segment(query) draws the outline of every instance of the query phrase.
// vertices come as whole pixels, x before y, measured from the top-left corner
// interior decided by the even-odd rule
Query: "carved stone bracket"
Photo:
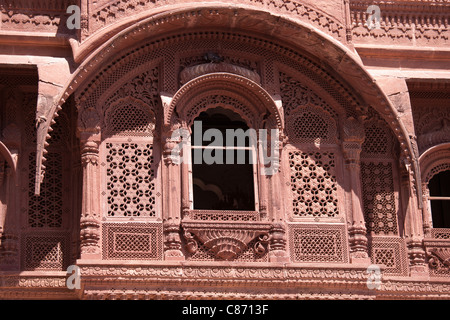
[[[217,258],[224,260],[232,260],[247,248],[249,243],[256,238],[258,238],[253,248],[257,254],[264,254],[267,250],[269,239],[270,224],[251,222],[253,223],[219,223],[197,222],[183,222],[184,236],[187,242],[186,250],[191,253],[195,253],[198,247],[198,241],[208,248]]]
[[[435,269],[441,271],[445,271],[450,272],[450,249],[448,248],[434,248],[429,251],[428,265],[429,264],[430,269]]]

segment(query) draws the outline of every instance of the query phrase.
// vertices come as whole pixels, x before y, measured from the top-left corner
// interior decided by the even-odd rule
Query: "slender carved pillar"
[[[181,202],[182,208],[181,212],[183,218],[185,216],[189,213],[190,207],[189,184],[189,163],[188,159],[190,159],[190,139],[188,134],[189,132],[186,123],[183,123],[181,130],[182,134],[179,141],[182,145],[181,150],[182,161],[180,161],[181,171],[181,193],[182,200]]]
[[[180,191],[179,187],[180,183],[180,167],[179,163],[181,151],[179,148],[179,144],[180,140],[173,133],[176,128],[170,128],[173,130],[168,130],[164,136],[165,143],[163,153],[163,160],[164,164],[162,172],[163,176],[163,208],[164,230],[165,238],[164,242],[165,252],[165,260],[183,261],[185,258],[182,252],[182,247],[180,233],[181,214],[180,207]]]
[[[19,241],[17,225],[18,225],[18,215],[15,213],[16,209],[17,192],[14,192],[15,186],[12,169],[5,163],[3,180],[4,200],[5,202],[3,206],[4,214],[1,222],[0,223],[0,263],[4,265],[3,270],[18,270],[20,263],[19,254]]]
[[[352,42],[352,23],[350,13],[351,15],[350,4],[350,0],[344,0],[345,11],[345,15],[346,33],[346,38],[348,43],[351,44]]]
[[[352,262],[370,262],[368,254],[368,245],[367,232],[363,213],[362,198],[362,189],[360,177],[361,173],[360,162],[360,155],[362,148],[362,144],[364,140],[364,129],[360,121],[350,117],[345,124],[343,135],[344,141],[342,146],[345,160],[345,168],[349,183],[349,189],[351,205],[350,225],[348,229],[349,235],[350,249]]]
[[[72,209],[76,214],[72,215],[71,223],[73,223],[73,227],[71,229],[72,248],[71,252],[72,256],[72,261],[76,261],[80,254],[80,225],[77,226],[79,213],[81,212],[82,190],[83,186],[82,182],[83,176],[83,167],[81,162],[81,158],[72,161],[72,185],[73,191],[71,196],[72,200],[72,204],[71,205]],[[80,154],[79,150],[77,148],[77,154]]]
[[[77,32],[79,32],[79,38],[82,40],[86,39],[89,35],[89,1],[85,0],[81,0],[81,18],[80,16],[81,29]]]
[[[81,158],[83,170],[82,212],[80,221],[81,259],[101,259],[100,238],[101,219],[100,204],[100,182],[99,159],[99,146],[100,140],[98,135],[91,135],[88,140],[81,140]]]
[[[258,146],[257,144],[258,151],[259,177],[258,182],[259,180],[259,212],[262,220],[268,219],[268,211],[267,213],[268,205],[268,197],[267,190],[269,181],[266,170],[266,166],[264,162],[265,158],[264,151],[263,153],[264,146],[263,144],[268,142],[262,139],[260,134],[258,141]]]
[[[82,203],[80,223],[80,255],[81,259],[101,259],[101,234],[100,179],[99,156],[99,146],[101,141],[100,124],[100,116],[94,108],[81,109],[78,121],[78,127],[80,142],[81,161],[83,173],[82,188]]]
[[[18,232],[19,216],[16,212],[16,206],[19,195],[17,191],[18,185],[17,165],[21,139],[20,129],[15,123],[11,123],[7,127],[3,129],[2,135],[3,137],[2,141],[9,150],[12,162],[2,161],[1,166],[1,178],[0,189],[2,193],[1,199],[2,207],[0,213],[0,263],[6,265],[2,270],[17,270],[20,266],[20,260],[18,255],[19,249],[19,241]],[[11,107],[18,106],[14,103],[6,108],[11,111]]]
[[[0,192],[1,190],[0,197],[0,242],[1,240],[1,236],[3,233],[6,215],[7,203],[6,201],[8,189],[3,186],[5,175],[5,169],[6,161],[4,161],[0,159]]]
[[[281,198],[275,196],[277,199],[271,199],[271,209],[269,213],[269,220],[273,221],[269,233],[269,262],[289,262],[289,257],[286,246],[286,225],[284,222],[284,212]],[[282,182],[283,184],[282,173],[280,172],[281,166],[281,161],[280,157],[283,144],[281,141],[283,137],[278,136],[273,138],[272,134],[270,135],[271,143],[267,145],[274,150],[270,150],[273,162],[268,164],[272,167],[267,170],[264,165],[264,163],[260,164],[262,169],[266,169],[266,175],[260,175],[261,185],[265,185],[264,190],[265,203],[268,204],[268,186],[271,186],[271,195],[278,195],[280,190],[283,190]],[[260,143],[260,148],[262,148],[263,140]],[[260,162],[264,161],[261,157]]]
[[[286,227],[284,223],[280,222],[274,222],[270,230],[269,247],[269,262],[289,262],[289,257],[286,250]]]
[[[423,194],[422,199],[422,210],[423,224],[424,236],[427,237],[431,237],[432,221],[431,215],[431,211],[429,205],[429,199],[428,201],[429,195],[429,190],[427,185],[426,184],[422,184],[422,190]]]
[[[3,265],[3,270],[13,270],[18,268],[19,259],[18,258],[18,237],[16,233],[15,225],[16,215],[13,213],[14,209],[15,193],[10,189],[14,187],[11,170],[6,162],[0,162],[0,190],[2,190],[3,195],[1,200],[0,217],[0,264]]]
[[[426,262],[425,264],[426,256],[423,246],[423,229],[421,212],[420,212],[412,169],[409,163],[404,162],[405,166],[402,171],[402,189],[409,191],[408,197],[406,203],[405,230],[406,243],[408,248],[408,252],[410,264],[410,271],[412,275],[421,276],[427,276],[428,272]]]

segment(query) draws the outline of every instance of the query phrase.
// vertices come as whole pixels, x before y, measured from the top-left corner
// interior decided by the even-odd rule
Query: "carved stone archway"
[[[101,116],[94,111],[99,106],[95,103],[84,103],[89,99],[95,102],[107,90],[118,83],[117,79],[139,71],[154,62],[165,77],[158,88],[163,104],[163,156],[168,155],[176,141],[170,141],[170,134],[175,128],[172,115],[176,112],[186,119],[186,102],[222,89],[228,97],[246,96],[242,104],[253,106],[253,113],[258,115],[251,122],[257,127],[266,116],[271,127],[283,129],[284,113],[281,103],[279,78],[281,70],[277,66],[284,65],[294,69],[301,65],[299,73],[304,73],[315,86],[323,89],[339,104],[346,104],[346,112],[354,108],[356,116],[367,113],[370,105],[390,127],[398,140],[405,164],[412,166],[411,173],[415,173],[414,158],[409,137],[395,109],[386,95],[367,72],[356,56],[339,42],[327,37],[310,25],[263,12],[240,9],[239,14],[247,14],[264,27],[250,27],[240,20],[231,31],[223,31],[223,27],[234,21],[237,13],[219,6],[214,13],[214,19],[207,19],[212,11],[200,9],[195,15],[190,15],[186,9],[177,10],[179,21],[165,20],[165,13],[143,21],[124,30],[110,39],[80,65],[59,104],[55,107],[53,117],[56,117],[63,101],[76,89],[78,112],[85,121],[84,125],[91,137],[98,134],[97,124]],[[228,62],[209,65],[182,64],[183,58],[190,59],[177,53],[184,48],[181,44],[192,46],[192,41],[201,41],[219,44],[221,49],[226,41],[233,42],[237,47],[252,48],[254,56],[258,56],[260,64],[253,68],[247,68]],[[94,151],[98,146],[99,137],[84,140],[87,167],[98,165]],[[175,201],[170,210],[172,221],[167,225],[168,238],[175,238],[177,221],[181,215],[176,213],[179,199],[167,199]],[[168,180],[176,181],[180,169],[170,163],[165,156]],[[98,236],[91,230],[98,229],[98,220],[87,222],[85,227],[94,242]],[[364,246],[364,239],[356,239],[365,231],[358,227],[355,239],[355,247]],[[40,130],[51,130],[51,121],[41,126]],[[245,111],[241,109],[241,115],[249,121],[252,116],[245,116]],[[182,21],[189,22],[190,28],[186,29]],[[319,42],[323,45],[319,48],[315,45]],[[275,25],[278,32],[272,33]],[[38,168],[42,164],[38,158]],[[179,188],[187,188],[184,183]],[[187,205],[181,204],[183,211]],[[360,225],[361,219],[355,216]],[[327,65],[321,65],[326,59]],[[195,111],[190,118],[194,119]],[[347,120],[341,117],[340,121]]]
[[[361,92],[361,97],[365,104],[373,106],[388,123],[399,141],[402,153],[407,163],[412,165],[414,175],[418,172],[414,162],[414,155],[406,129],[400,121],[395,109],[387,96],[368,73],[354,53],[337,40],[327,36],[313,25],[262,10],[254,10],[246,8],[232,9],[225,5],[213,5],[206,4],[200,7],[176,9],[156,15],[131,25],[112,37],[107,29],[103,35],[105,41],[103,45],[89,55],[85,49],[90,47],[87,43],[82,55],[86,57],[74,73],[66,88],[57,100],[45,122],[39,128],[39,137],[37,155],[37,183],[42,179],[43,157],[46,146],[45,140],[49,139],[49,133],[55,117],[57,117],[63,103],[69,98],[71,94],[81,86],[86,95],[97,86],[88,79],[95,78],[99,82],[107,73],[99,71],[104,68],[104,63],[126,48],[146,40],[151,35],[154,39],[157,35],[175,33],[185,29],[187,23],[194,28],[219,28],[233,25],[236,31],[241,29],[254,34],[259,34],[263,39],[265,33],[270,34],[270,39],[285,43],[288,47],[283,49],[277,48],[267,37],[262,43],[294,58],[297,52],[303,51],[328,62],[334,71],[346,80],[349,85],[353,87],[353,92]],[[139,54],[137,49],[122,56],[121,60],[134,58]],[[164,45],[164,41],[159,40],[150,44],[154,48],[159,48]],[[117,61],[107,66],[106,69],[117,69]],[[173,42],[178,37],[170,37],[168,41]],[[321,70],[322,75],[327,77],[327,71]],[[246,19],[235,19],[243,15]],[[333,80],[334,75],[328,78]],[[215,19],[210,19],[213,14]],[[196,10],[194,15],[192,9]],[[248,26],[253,25],[253,29]]]
[[[277,107],[277,103],[267,91],[251,79],[237,74],[222,72],[208,73],[210,74],[201,75],[190,81],[180,88],[170,101],[170,104],[164,106],[168,111],[165,118],[165,124],[168,125],[174,121],[172,119],[175,109],[181,118],[186,119],[188,126],[193,120],[202,110],[194,110],[192,116],[187,113],[192,110],[193,105],[206,96],[217,94],[241,101],[249,110],[240,109],[235,106],[235,111],[239,113],[243,118],[255,127],[263,120],[263,117],[273,117],[276,124],[276,128],[283,132],[284,125],[282,115]],[[248,101],[243,101],[244,97]]]
[[[190,70],[183,70],[182,77],[189,80],[171,97],[162,95],[163,105],[166,111],[164,121],[167,131],[172,132],[181,123],[181,127],[188,130],[197,116],[203,111],[219,106],[237,113],[252,129],[277,129],[283,133],[283,118],[277,103],[269,93],[257,83],[258,77],[252,72],[244,68],[225,64],[208,66],[198,66]],[[284,227],[278,224],[272,224],[267,218],[267,191],[269,181],[259,174],[256,182],[259,190],[258,211],[246,213],[238,212],[197,212],[189,210],[189,169],[187,164],[181,164],[182,208],[181,226],[187,243],[187,251],[194,255],[202,244],[218,259],[227,260],[233,260],[252,243],[255,254],[265,254],[268,250],[269,234],[275,235],[270,254],[271,260],[282,261],[287,259],[284,244]],[[219,72],[224,70],[229,72]]]

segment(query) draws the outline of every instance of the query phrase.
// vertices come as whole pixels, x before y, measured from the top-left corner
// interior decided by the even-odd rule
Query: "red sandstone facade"
[[[450,299],[450,212],[447,174],[450,170],[450,2],[446,0],[409,1],[327,0],[156,1],[140,0],[4,0],[1,7],[0,38],[0,298],[81,299]],[[180,129],[190,130],[195,118],[213,114],[235,119],[254,129],[278,129],[281,137],[273,150],[281,159],[273,175],[263,175],[265,168],[257,151],[252,150],[258,161],[250,167],[251,174],[236,181],[231,176],[220,179],[234,186],[251,185],[251,203],[243,207],[207,206],[211,199],[229,199],[224,189],[206,180],[218,172],[174,161],[173,154],[191,154],[190,143],[177,150],[181,137],[172,134]],[[68,29],[66,8],[74,4],[81,8],[80,30]],[[81,268],[81,286],[71,290],[67,285],[67,268],[73,264]],[[380,26],[371,30],[366,11],[371,4],[380,7]],[[370,288],[368,266],[379,266],[382,276],[377,288]],[[199,177],[199,169],[209,173]]]

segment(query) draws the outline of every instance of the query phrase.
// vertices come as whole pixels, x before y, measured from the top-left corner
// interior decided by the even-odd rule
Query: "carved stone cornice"
[[[446,13],[449,9],[449,3],[446,1],[416,1],[406,0],[394,1],[350,0],[351,17],[353,30],[352,39],[354,43],[362,43],[376,40],[385,44],[392,43],[402,43],[408,45],[414,45],[443,46],[448,45],[450,34],[447,24],[448,19]],[[369,31],[367,24],[371,22],[366,20],[369,15],[366,14],[367,8],[373,4],[379,7],[381,12],[380,21],[380,27]]]
[[[44,275],[35,272],[9,273],[0,273],[0,298],[12,299],[19,297],[44,297],[55,296],[76,298],[77,294],[82,299],[151,299],[159,298],[170,299],[221,299],[241,298],[246,299],[296,299],[300,298],[321,299],[335,298],[340,299],[352,299],[356,298],[371,299],[396,298],[450,299],[450,280],[428,281],[416,280],[386,276],[382,276],[380,289],[370,291],[367,287],[367,277],[366,266],[362,267],[348,265],[334,267],[306,264],[272,264],[254,266],[225,263],[205,263],[201,266],[195,263],[181,262],[164,264],[143,262],[131,263],[126,266],[109,262],[80,263],[82,288],[81,292],[69,291],[66,286],[67,275],[63,271]],[[283,288],[283,293],[275,292],[274,287]],[[232,292],[223,288],[233,288]]]
[[[300,1],[294,0],[286,0],[282,1],[270,0],[261,0],[259,1],[245,0],[240,3],[254,10],[267,10],[267,8],[278,14],[287,15],[294,19],[297,19],[313,25],[319,29],[335,37],[344,39],[345,35],[345,29],[342,21],[322,10],[315,5],[306,4]],[[180,3],[174,0],[158,1],[135,1],[132,3],[126,0],[120,0],[116,2],[111,2],[106,5],[92,5],[90,10],[91,14],[90,20],[92,25],[92,32],[112,24],[114,21],[119,20],[131,15],[136,15],[145,11],[151,12],[162,5],[172,5]],[[216,7],[218,2],[207,4],[211,1],[203,1],[203,7],[208,7],[208,4],[212,8]],[[188,2],[183,5],[193,11],[199,8],[198,2],[194,8]],[[214,13],[217,11],[210,9]],[[229,4],[224,1],[224,4]]]

